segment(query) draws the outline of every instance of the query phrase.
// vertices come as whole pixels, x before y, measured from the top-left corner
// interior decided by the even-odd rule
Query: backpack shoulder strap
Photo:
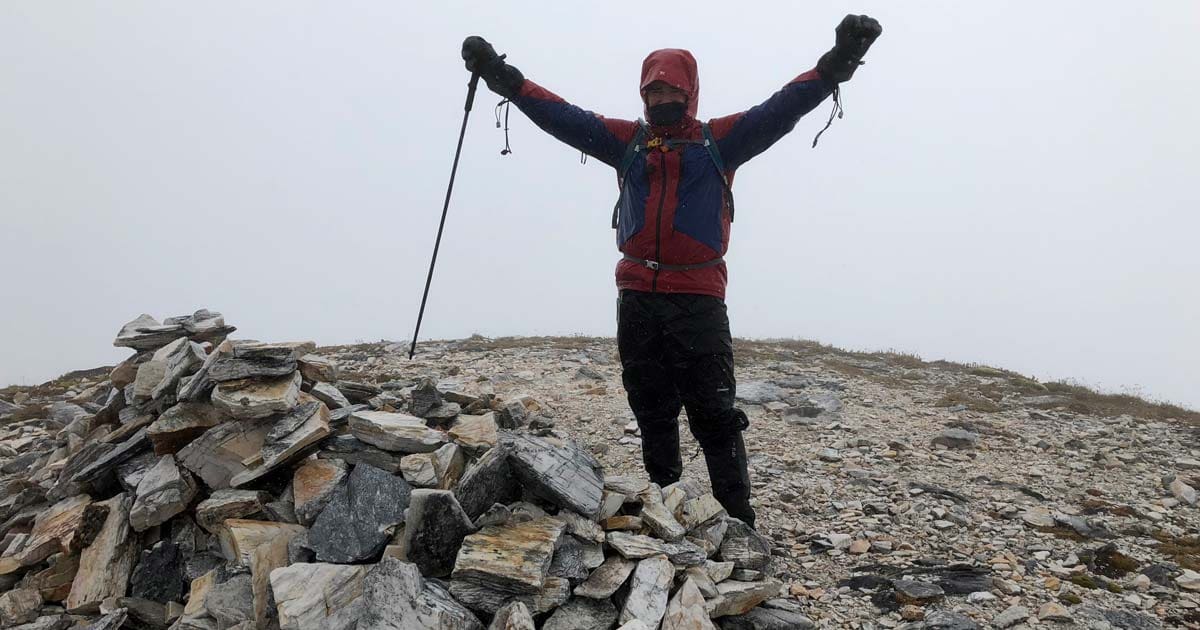
[[[612,228],[617,229],[619,218],[619,209],[624,188],[623,181],[638,153],[645,149],[644,142],[649,135],[649,129],[645,121],[639,118],[637,121],[638,127],[631,141],[628,145],[617,171],[618,183],[621,191],[613,210],[612,219]]]
[[[732,192],[718,146],[710,126],[707,122],[702,122],[701,126],[704,138],[704,145],[714,165],[717,169],[724,187],[727,201],[729,206],[730,218],[731,224],[734,219],[734,205]]]

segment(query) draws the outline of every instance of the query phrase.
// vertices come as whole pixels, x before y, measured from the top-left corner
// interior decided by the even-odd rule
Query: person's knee
[[[689,409],[689,426],[693,435],[703,448],[713,447],[722,448],[742,431],[746,430],[749,426],[748,416],[740,408],[733,408],[707,413],[701,411],[694,414]]]

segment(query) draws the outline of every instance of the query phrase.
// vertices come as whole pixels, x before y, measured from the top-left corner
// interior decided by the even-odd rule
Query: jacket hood
[[[642,65],[639,93],[643,91],[653,82],[662,81],[687,93],[687,116],[693,119],[696,117],[698,109],[699,83],[696,59],[689,51],[681,49],[661,49],[652,52],[647,56]]]

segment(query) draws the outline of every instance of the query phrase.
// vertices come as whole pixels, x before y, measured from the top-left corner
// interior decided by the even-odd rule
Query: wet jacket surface
[[[672,265],[688,265],[707,262],[722,256],[728,251],[731,222],[722,179],[706,147],[699,143],[681,145],[667,151],[652,149],[638,152],[625,176],[617,180],[622,189],[617,238],[618,250],[632,257]],[[709,120],[730,184],[737,169],[791,131],[799,119],[832,94],[832,87],[814,70],[799,75],[762,103],[746,111]],[[512,101],[533,123],[563,142],[617,169],[639,128],[638,122],[604,117],[571,104],[527,78]],[[703,132],[697,117],[699,86],[696,62],[688,50],[666,49],[653,52],[642,65],[641,88],[660,80],[687,93],[687,114],[678,125],[649,127],[653,138],[703,141]],[[645,265],[622,259],[615,270],[618,288],[638,291],[708,295],[724,299],[728,275],[725,263],[691,270],[652,269]]]

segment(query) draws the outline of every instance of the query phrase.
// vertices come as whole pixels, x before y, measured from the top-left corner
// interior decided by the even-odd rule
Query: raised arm
[[[816,68],[798,76],[764,102],[744,112],[712,120],[710,124],[728,170],[732,170],[764,151],[793,129],[799,119],[810,111],[836,90],[839,84],[850,79],[869,48],[882,31],[878,22],[867,16],[847,15],[836,29],[836,45],[819,59]]]
[[[726,169],[732,171],[771,146],[794,128],[799,119],[817,106],[833,92],[833,84],[824,80],[815,69],[797,77],[762,103],[744,112],[715,119],[710,122],[720,153],[723,157]]]
[[[493,91],[511,101],[539,127],[561,141],[614,167],[619,165],[627,145],[633,138],[637,126],[635,122],[604,117],[571,104],[548,90],[525,78],[521,72],[495,53],[491,45],[481,38],[473,36],[464,41],[462,54],[468,69],[479,73]]]

